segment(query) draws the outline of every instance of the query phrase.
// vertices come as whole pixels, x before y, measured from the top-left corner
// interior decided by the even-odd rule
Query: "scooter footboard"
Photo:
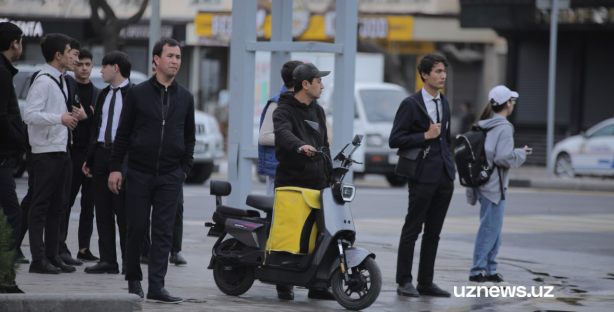
[[[345,250],[345,255],[347,263],[349,268],[352,268],[357,266],[364,261],[367,257],[371,257],[375,260],[376,255],[368,250],[361,248],[354,247],[350,247]],[[329,273],[329,278],[333,273],[340,265],[340,261],[334,261],[331,266]]]

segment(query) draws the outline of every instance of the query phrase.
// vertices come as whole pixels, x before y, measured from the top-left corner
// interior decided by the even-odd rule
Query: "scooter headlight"
[[[355,195],[355,187],[354,185],[344,184],[341,187],[341,193],[342,199],[346,202],[350,202],[354,199]]]

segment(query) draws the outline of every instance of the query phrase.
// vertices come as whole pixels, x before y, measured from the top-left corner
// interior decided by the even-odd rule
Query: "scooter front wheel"
[[[367,308],[373,304],[380,294],[382,283],[380,270],[377,264],[373,258],[367,257],[361,264],[351,269],[350,279],[349,283],[344,280],[343,274],[339,268],[335,270],[331,278],[331,284],[332,292],[338,303],[347,309],[352,310],[361,310]]]
[[[219,290],[228,295],[237,296],[243,294],[249,290],[253,284],[255,277],[254,267],[250,266],[231,264],[225,264],[219,261],[215,261],[213,268],[213,274],[214,280]],[[242,244],[234,239],[230,239],[223,242],[218,248],[220,253],[235,251],[240,251]]]

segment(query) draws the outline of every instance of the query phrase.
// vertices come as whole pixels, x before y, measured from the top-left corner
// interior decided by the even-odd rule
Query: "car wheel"
[[[205,182],[211,175],[213,171],[214,167],[214,163],[202,163],[198,164],[194,164],[192,169],[188,175],[185,181],[188,184],[201,184]]]
[[[555,165],[555,171],[556,175],[562,178],[572,178],[576,176],[576,175],[573,168],[570,156],[566,153],[562,153],[557,156],[557,157]]]

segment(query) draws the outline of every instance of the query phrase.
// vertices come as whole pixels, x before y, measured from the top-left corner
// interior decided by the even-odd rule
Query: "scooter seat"
[[[254,210],[246,210],[238,208],[231,207],[223,205],[219,205],[216,209],[216,212],[220,213],[222,215],[227,216],[232,215],[230,216],[251,217],[260,217],[260,213],[258,211]]]
[[[251,207],[258,209],[267,213],[268,213],[272,212],[274,204],[274,196],[256,195],[248,195],[246,200],[246,204]]]

